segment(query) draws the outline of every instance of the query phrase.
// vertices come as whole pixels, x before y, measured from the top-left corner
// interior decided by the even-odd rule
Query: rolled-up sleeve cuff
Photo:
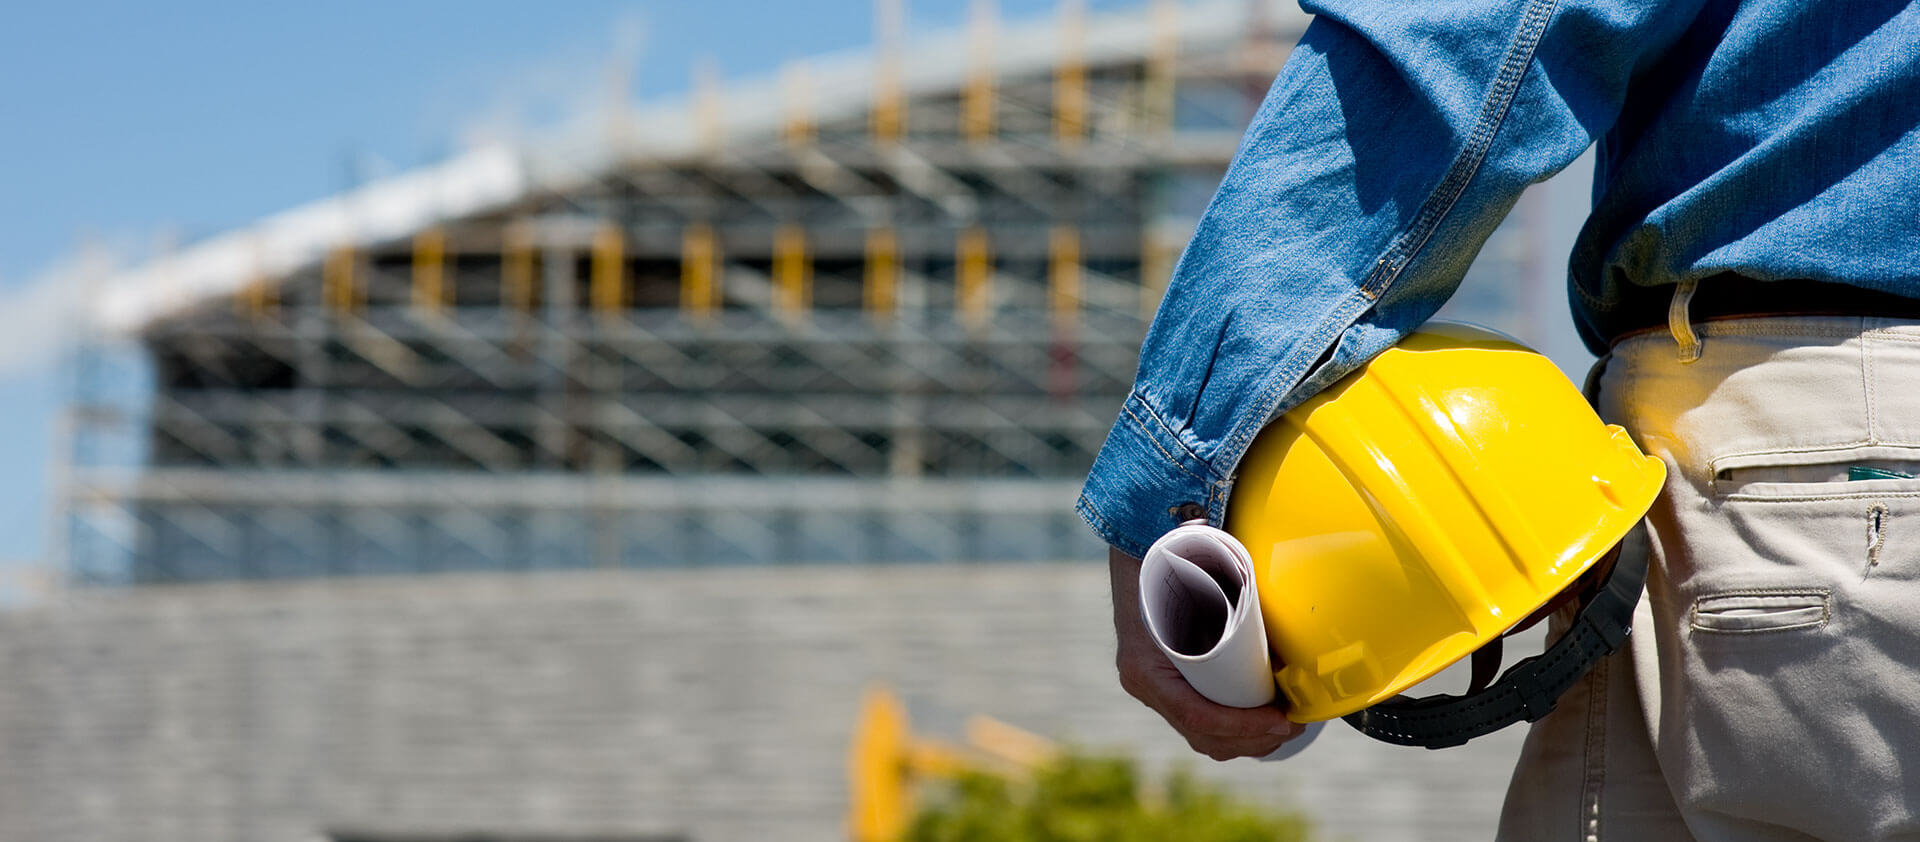
[[[1223,519],[1229,481],[1214,476],[1209,466],[1187,448],[1159,413],[1137,392],[1129,395],[1090,472],[1075,509],[1104,541],[1136,557],[1142,557],[1153,541],[1185,519],[1201,515],[1194,508],[1204,509],[1204,518],[1217,526]]]

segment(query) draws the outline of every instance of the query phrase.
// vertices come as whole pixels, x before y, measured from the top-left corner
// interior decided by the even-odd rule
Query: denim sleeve
[[[1077,510],[1108,543],[1135,556],[1180,520],[1202,515],[1216,525],[1222,521],[1235,467],[1255,434],[1273,418],[1358,367],[1430,317],[1457,288],[1475,254],[1527,185],[1561,170],[1613,124],[1634,85],[1660,86],[1659,57],[1687,32],[1701,0],[1667,3],[1588,0],[1306,0],[1302,6],[1316,16],[1266,96],[1185,251],[1143,345],[1136,381],[1082,491]]]

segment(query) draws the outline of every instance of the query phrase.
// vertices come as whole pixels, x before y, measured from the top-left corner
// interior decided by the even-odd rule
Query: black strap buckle
[[[1615,651],[1630,633],[1632,616],[1645,583],[1648,562],[1640,526],[1624,540],[1600,587],[1586,588],[1578,614],[1568,631],[1539,655],[1518,661],[1496,680],[1482,689],[1480,679],[1464,696],[1441,694],[1417,698],[1401,695],[1345,717],[1345,721],[1364,734],[1389,743],[1434,749],[1455,746],[1521,721],[1534,722],[1553,710],[1558,699],[1600,660]]]

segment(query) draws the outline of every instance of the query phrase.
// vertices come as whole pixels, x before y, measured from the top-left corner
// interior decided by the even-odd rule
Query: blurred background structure
[[[1102,550],[1071,504],[1133,375],[1138,346],[1182,245],[1306,18],[1289,6],[1236,0],[1090,13],[1072,0],[1044,19],[1002,21],[985,1],[961,30],[910,35],[900,0],[880,0],[873,49],[794,63],[768,79],[724,84],[705,69],[683,98],[615,107],[533,142],[479,146],[140,262],[81,274],[87,315],[56,455],[56,562],[69,589],[59,600],[0,615],[0,838],[101,840],[830,839],[844,834],[843,751],[862,682],[889,679],[918,710],[991,714],[1047,735],[1180,755],[1179,739],[1118,692],[1112,677]],[[1235,764],[1209,773],[1304,804],[1330,829],[1368,839],[1485,838],[1519,733],[1444,754],[1413,754],[1332,734],[1291,769]],[[1448,314],[1506,329],[1578,365],[1558,293],[1568,201],[1531,194],[1491,242]]]

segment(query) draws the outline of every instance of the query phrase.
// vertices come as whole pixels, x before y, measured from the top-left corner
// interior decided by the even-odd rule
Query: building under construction
[[[1293,37],[1297,21],[1260,20],[1240,2],[1218,9],[1154,9],[1091,23],[1078,14],[1008,31],[982,17],[969,32],[915,46],[912,63],[894,38],[869,57],[795,65],[762,86],[705,84],[683,102],[602,117],[545,146],[479,151],[265,220],[108,280],[101,291],[105,327],[137,337],[153,370],[150,407],[131,423],[124,407],[78,406],[81,439],[138,428],[145,460],[136,475],[77,466],[68,488],[73,569],[86,581],[168,582],[395,572],[778,562],[1054,559],[1099,555],[1070,502],[1132,378],[1139,341],[1181,245]]]
[[[1133,377],[1138,346],[1181,247],[1306,19],[1290,9],[1232,0],[1004,24],[982,11],[964,31],[907,40],[898,3],[882,3],[876,49],[798,63],[759,83],[704,80],[683,100],[597,114],[533,144],[479,149],[260,221],[90,282],[95,342],[80,356],[60,486],[61,546],[75,588],[65,608],[1,616],[0,838],[103,840],[830,839],[843,832],[841,759],[861,681],[889,679],[917,711],[992,714],[1036,732],[1184,755],[1176,737],[1114,687],[1103,568],[986,563],[1102,558],[1071,503]],[[1365,809],[1329,810],[1336,831],[1371,839],[1485,837],[1491,812],[1448,823],[1446,812],[1496,801],[1518,733],[1428,763],[1355,739],[1287,780],[1308,805],[1371,799]],[[1477,267],[1501,291],[1524,279],[1529,237],[1504,232]],[[1516,296],[1494,294],[1480,318],[1512,327]],[[1264,766],[1238,775],[1264,792],[1276,777]]]

